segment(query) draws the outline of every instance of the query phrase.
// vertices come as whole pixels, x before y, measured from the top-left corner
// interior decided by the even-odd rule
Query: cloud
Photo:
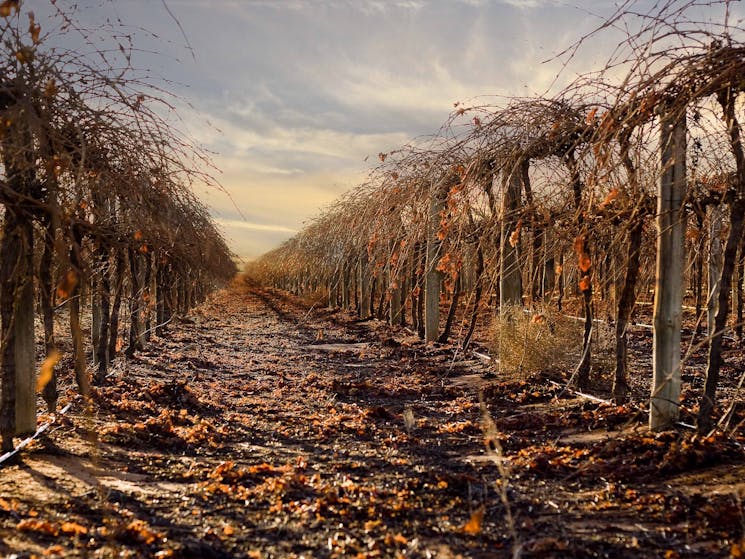
[[[456,103],[482,95],[523,95],[550,87],[561,64],[542,64],[599,21],[584,11],[557,0],[382,0],[367,2],[352,0],[266,0],[220,1],[182,0],[168,4],[193,46],[193,56],[175,23],[158,2],[106,2],[113,14],[80,5],[79,15],[93,22],[108,17],[146,28],[153,34],[140,33],[133,62],[173,80],[164,89],[191,102],[199,115],[185,109],[183,125],[205,147],[215,152],[214,162],[222,170],[218,178],[230,195],[214,189],[197,189],[197,193],[208,203],[239,255],[254,256],[286,238],[337,196],[366,178],[365,157],[397,148],[416,136],[436,132]],[[600,11],[613,4],[605,0],[592,4]],[[582,68],[582,56],[573,61]]]
[[[292,234],[297,233],[297,229],[286,227],[279,225],[271,225],[257,223],[253,223],[245,221],[216,218],[215,221],[219,226],[233,228],[267,232],[290,233]]]

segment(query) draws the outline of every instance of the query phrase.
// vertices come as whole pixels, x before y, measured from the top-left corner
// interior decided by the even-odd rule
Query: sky
[[[545,93],[561,70],[559,84],[604,62],[608,54],[601,48],[585,47],[566,69],[555,56],[597,25],[616,8],[612,0],[237,0],[98,0],[77,2],[77,17],[90,25],[117,18],[136,35],[134,64],[165,80],[163,87],[194,107],[182,112],[183,125],[196,140],[212,153],[222,189],[198,188],[197,193],[207,204],[235,254],[246,261],[276,247],[333,200],[364,180],[380,152],[393,150],[415,137],[437,131],[457,102],[472,102],[479,96],[524,96]],[[22,8],[30,9],[49,0],[28,0]]]

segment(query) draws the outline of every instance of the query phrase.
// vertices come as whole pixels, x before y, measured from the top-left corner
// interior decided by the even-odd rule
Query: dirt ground
[[[238,283],[216,294],[191,316],[171,325],[166,337],[153,339],[147,351],[117,363],[89,406],[70,395],[60,403],[74,402],[71,410],[21,453],[20,463],[0,468],[0,554],[18,557],[121,557],[264,558],[405,557],[445,559],[463,557],[743,557],[745,470],[743,410],[737,405],[725,432],[702,438],[685,428],[653,435],[646,430],[646,412],[641,408],[648,393],[649,368],[643,358],[633,388],[636,403],[621,407],[579,396],[565,389],[562,375],[509,378],[491,373],[489,362],[446,345],[426,346],[405,329],[391,329],[377,320],[359,321],[341,311],[310,310],[291,296]],[[687,422],[702,380],[701,368],[688,367],[683,418]],[[633,333],[632,360],[648,351],[649,331]],[[724,375],[732,397],[741,372],[732,366]],[[594,395],[607,395],[608,378],[599,378]]]

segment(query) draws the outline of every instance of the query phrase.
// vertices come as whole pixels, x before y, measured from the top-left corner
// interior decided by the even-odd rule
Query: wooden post
[[[680,363],[681,359],[680,351],[683,286],[683,271],[685,263],[685,217],[683,203],[686,191],[686,124],[684,115],[674,121],[668,116],[662,118],[660,145],[662,175],[659,182],[657,214],[658,232],[654,310],[653,368],[654,376],[650,405],[649,430],[658,431],[671,427],[678,420],[681,379]]]
[[[426,262],[424,317],[425,327],[425,342],[433,342],[437,340],[439,333],[439,327],[440,311],[439,307],[442,277],[442,272],[437,269],[441,256],[441,242],[437,235],[440,229],[441,215],[445,208],[448,181],[446,176],[434,188],[430,195],[430,206],[427,243]]]
[[[24,230],[25,253],[21,258],[25,260],[21,267],[22,280],[19,286],[15,303],[16,312],[14,317],[15,339],[16,395],[16,434],[21,435],[32,433],[36,430],[36,385],[35,362],[36,354],[34,322],[33,243],[33,231],[31,222],[27,222],[20,227]]]
[[[500,251],[500,312],[504,311],[509,305],[522,305],[522,280],[518,257],[518,243],[511,243],[511,238],[517,227],[517,214],[519,207],[521,185],[519,169],[516,165],[509,177],[505,177],[502,183]]]

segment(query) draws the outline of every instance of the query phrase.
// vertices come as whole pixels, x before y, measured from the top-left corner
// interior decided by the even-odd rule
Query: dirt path
[[[485,380],[479,360],[465,360],[449,347],[428,348],[404,331],[391,332],[379,322],[356,322],[344,314],[309,310],[284,295],[238,285],[221,293],[131,361],[120,362],[88,411],[78,403],[41,442],[24,451],[22,464],[0,470],[0,554],[74,557],[509,557],[517,546],[522,557],[727,557],[742,537],[745,521],[738,495],[745,490],[742,444],[735,436],[698,440],[677,432],[649,437],[635,408],[616,408],[572,397],[546,379]],[[496,427],[484,433],[477,392],[482,389]],[[500,448],[509,458],[500,463]]]

